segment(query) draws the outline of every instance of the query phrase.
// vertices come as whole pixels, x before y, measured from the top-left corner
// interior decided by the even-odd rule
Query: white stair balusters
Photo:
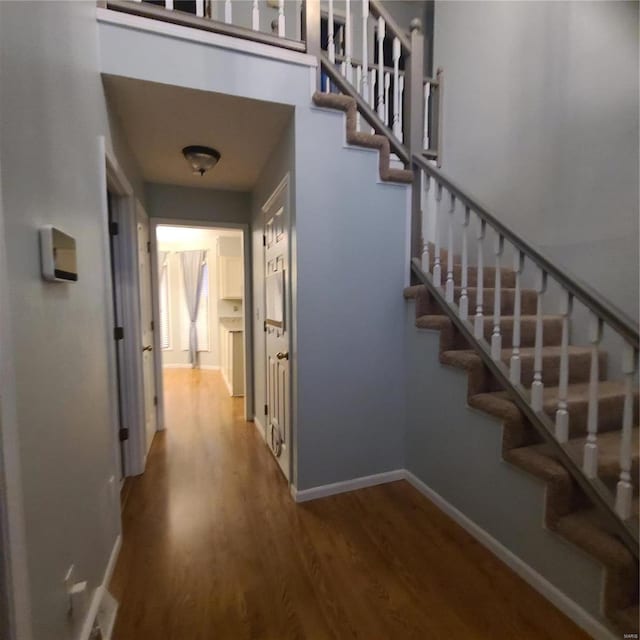
[[[468,229],[470,218],[470,210],[467,205],[464,212],[462,235],[461,278],[461,293],[459,301],[459,317],[464,320],[468,320]]]
[[[260,30],[259,9],[259,5],[258,0],[253,0],[252,11],[252,29],[256,31]]]
[[[174,1],[172,0],[165,0],[165,8],[168,10],[173,10],[174,8]]]
[[[430,273],[430,268],[429,229],[429,204],[428,204],[431,181],[430,177],[423,171],[421,171],[422,188],[421,193],[422,225],[422,243],[421,268],[426,273]]]
[[[393,103],[392,130],[395,137],[399,139],[401,135],[400,124],[399,84],[399,64],[401,49],[399,38],[394,37],[393,42],[393,74],[394,78],[393,91]]]
[[[589,340],[591,344],[591,358],[587,426],[587,439],[584,447],[583,472],[590,479],[596,478],[598,473],[598,445],[597,441],[598,427],[598,397],[599,375],[599,346],[602,335],[602,320],[592,313],[589,324]]]
[[[368,31],[369,9],[369,0],[362,0],[362,77],[360,91],[362,96],[368,101],[369,99],[369,75],[368,52]]]
[[[447,276],[445,286],[445,300],[451,304],[454,302],[454,286],[453,263],[453,236],[454,218],[456,202],[455,195],[450,192],[450,200],[448,214],[447,247]]]
[[[384,90],[385,92],[386,79],[384,69],[384,49],[385,27],[385,22],[383,18],[379,17],[378,20],[377,36],[378,56],[378,102],[377,109],[378,117],[388,125],[388,120],[385,97]]]
[[[620,448],[620,474],[616,489],[615,510],[619,517],[625,520],[631,517],[632,506],[633,488],[631,480],[632,460],[633,403],[634,381],[637,355],[634,348],[625,343],[624,347],[622,367],[625,381],[625,391],[622,430]]]
[[[278,9],[278,36],[284,38],[285,36],[286,27],[284,11],[284,0],[279,0]]]
[[[230,24],[232,23],[232,4],[231,0],[225,0],[224,15],[224,19],[225,23]]]
[[[573,298],[571,294],[563,290],[562,295],[560,312],[562,316],[562,326],[561,349],[559,377],[558,392],[558,405],[555,418],[555,436],[557,441],[561,443],[566,443],[569,438],[568,388],[569,374],[569,341],[570,319],[573,303]]]
[[[387,106],[389,103],[390,81],[390,73],[385,71],[384,82],[384,96],[385,94],[384,103],[384,122],[386,126],[389,126],[389,112]]]
[[[344,52],[345,58],[346,78],[349,83],[353,84],[352,50],[352,40],[351,15],[350,0],[345,0],[345,39]]]
[[[404,133],[403,120],[403,115],[404,111],[403,109],[404,83],[405,77],[403,73],[399,77],[399,91],[398,89],[399,96],[398,100],[399,108],[399,139],[402,143],[404,140],[403,131]]]
[[[521,278],[524,266],[524,254],[519,250],[515,248],[514,255],[514,263],[513,268],[515,276],[515,286],[513,316],[512,353],[510,360],[510,380],[512,384],[517,385],[521,383],[521,360],[520,356],[521,330]]]
[[[477,240],[477,262],[476,285],[476,311],[474,319],[474,337],[477,339],[482,339],[484,335],[483,295],[484,282],[483,271],[484,240],[486,229],[486,222],[480,218],[478,219]]]
[[[333,0],[328,0],[328,43],[327,50],[329,59],[332,64],[336,63],[335,62],[335,58],[336,50],[335,45],[334,22],[334,13]]]
[[[531,390],[531,405],[535,411],[542,411],[543,405],[543,393],[544,389],[542,376],[543,360],[543,298],[547,285],[547,274],[544,270],[540,270],[537,286],[537,297],[536,320],[535,338],[534,355],[534,372]]]
[[[369,97],[369,105],[375,113],[376,106],[375,108],[376,93],[376,81],[377,73],[375,68],[370,69]],[[372,126],[371,133],[375,135],[375,130]]]
[[[436,201],[434,223],[434,262],[432,275],[434,284],[437,287],[441,287],[442,282],[441,265],[440,236],[439,229],[440,205],[442,198],[443,184],[437,183],[437,186],[435,196]]]
[[[501,357],[502,344],[501,327],[501,259],[504,247],[504,237],[497,232],[494,245],[495,262],[494,308],[493,331],[491,341],[491,353],[493,359],[499,361]]]
[[[426,82],[424,86],[424,120],[423,143],[423,149],[429,149],[429,140],[430,136],[429,127],[429,111],[430,89],[430,83]]]
[[[356,65],[355,75],[356,89],[361,94],[362,74],[362,69],[360,65]],[[360,131],[361,118],[359,109],[356,112],[356,131]]]
[[[196,16],[199,17],[204,17],[204,0],[196,0]]]

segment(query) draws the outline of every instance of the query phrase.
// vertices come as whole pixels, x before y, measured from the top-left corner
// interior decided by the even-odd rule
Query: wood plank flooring
[[[168,370],[164,373],[168,431],[156,435],[145,475],[132,480],[123,516],[123,546],[110,588],[120,606],[113,640],[313,640],[359,638],[364,640],[445,639],[587,639],[582,631],[404,481],[297,505],[291,500],[286,483],[253,425],[242,420],[242,399],[230,399],[217,371]]]

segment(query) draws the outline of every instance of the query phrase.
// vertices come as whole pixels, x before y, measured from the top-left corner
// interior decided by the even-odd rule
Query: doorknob
[[[151,352],[153,349],[154,348],[150,345],[146,345],[148,346],[144,346],[142,349],[143,352],[147,351]]]
[[[283,360],[284,359],[288,360],[289,358],[289,353],[287,352],[279,352],[276,354],[276,358],[279,360]]]

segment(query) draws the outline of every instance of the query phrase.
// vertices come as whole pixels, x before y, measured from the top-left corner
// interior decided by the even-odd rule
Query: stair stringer
[[[407,334],[406,355],[408,364],[407,387],[408,412],[405,445],[405,465],[408,470],[564,594],[590,617],[599,623],[600,630],[586,629],[596,637],[619,637],[616,631],[604,636],[600,625],[612,630],[611,623],[603,614],[603,595],[607,587],[607,572],[593,556],[567,541],[549,527],[548,500],[566,500],[570,491],[563,476],[552,469],[549,478],[543,478],[504,456],[505,427],[496,430],[496,418],[468,404],[469,391],[480,380],[472,365],[467,372],[441,361],[441,353],[452,338],[454,330],[452,323],[443,316],[439,327],[424,328],[416,327],[415,302],[410,298],[407,307]],[[568,609],[564,611],[587,629],[583,620],[576,619]]]

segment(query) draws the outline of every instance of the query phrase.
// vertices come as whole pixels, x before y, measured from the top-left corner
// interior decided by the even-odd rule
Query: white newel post
[[[562,295],[560,312],[562,316],[561,356],[560,365],[558,395],[558,406],[555,418],[555,436],[558,442],[562,443],[566,443],[569,438],[568,388],[569,376],[569,340],[570,320],[573,303],[573,296],[566,291],[562,291]]]
[[[598,427],[598,398],[599,376],[599,345],[602,334],[602,320],[592,313],[589,328],[589,340],[591,344],[591,358],[588,407],[587,430],[587,439],[584,448],[583,471],[588,478],[596,478],[598,473],[598,445],[597,441]]]
[[[448,212],[447,254],[447,277],[445,285],[445,300],[449,303],[454,303],[454,297],[453,252],[453,233],[455,208],[456,204],[456,199],[454,194],[450,192],[450,204]]]
[[[467,206],[464,213],[462,235],[462,240],[461,291],[459,303],[459,317],[464,320],[468,320],[468,228],[470,220],[470,208]]]
[[[434,260],[433,273],[432,273],[434,285],[440,288],[442,283],[440,245],[439,221],[440,205],[442,198],[442,193],[443,189],[442,184],[437,183],[435,198],[436,200],[434,226]]]
[[[486,229],[486,223],[483,219],[479,218],[477,232],[477,262],[476,285],[476,311],[474,319],[474,337],[477,339],[482,339],[484,335],[483,295],[484,282],[483,269],[484,240]]]
[[[625,393],[623,415],[622,434],[620,446],[620,474],[616,489],[616,497],[615,508],[616,512],[621,519],[625,520],[631,517],[633,492],[633,486],[631,481],[632,459],[633,404],[634,378],[636,367],[636,352],[632,346],[625,344],[624,348],[622,368],[625,380]]]
[[[520,250],[516,249],[514,255],[514,263],[513,268],[515,275],[515,286],[513,319],[512,353],[510,361],[510,380],[512,384],[517,385],[521,383],[520,333],[521,325],[521,277],[524,266],[524,255]]]
[[[534,373],[531,391],[531,405],[535,411],[542,411],[543,405],[543,393],[544,389],[542,376],[543,360],[543,296],[546,290],[547,282],[547,275],[544,270],[540,270],[538,283],[536,288],[537,294],[536,328],[535,335],[534,360]]]
[[[494,296],[494,312],[493,331],[491,341],[491,353],[493,359],[499,361],[501,357],[502,344],[501,327],[501,259],[504,247],[504,237],[497,232],[494,245],[495,259],[495,273]]]

